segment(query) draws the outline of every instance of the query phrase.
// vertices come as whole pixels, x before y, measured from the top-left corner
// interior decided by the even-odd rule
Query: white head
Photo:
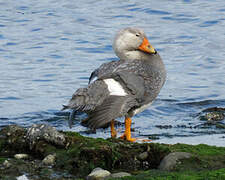
[[[138,28],[126,28],[121,30],[117,33],[117,34],[114,40],[113,47],[116,54],[120,59],[129,60],[137,59],[141,59],[144,53],[145,54],[155,54],[157,53],[155,49],[150,45],[144,32],[144,31]]]

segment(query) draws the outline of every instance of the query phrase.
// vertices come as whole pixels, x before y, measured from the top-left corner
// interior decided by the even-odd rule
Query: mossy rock
[[[100,167],[109,170],[115,170],[134,171],[142,169],[158,168],[157,167],[164,156],[170,152],[168,147],[157,144],[145,144],[131,143],[127,142],[117,139],[109,139],[107,140],[99,138],[96,139],[92,138],[85,138],[79,135],[75,134],[70,134],[72,138],[72,142],[70,147],[65,151],[57,151],[57,162],[56,167],[60,168],[64,168],[68,169],[70,173],[75,174],[79,172],[80,175],[84,175],[90,172],[93,168]],[[138,160],[137,155],[146,151],[148,151],[148,158],[144,162]]]
[[[16,153],[24,152],[26,153],[28,148],[28,144],[25,141],[24,137],[26,132],[25,128],[20,127],[15,125],[11,125],[4,128],[0,131],[0,150],[1,154],[7,153],[5,154],[9,155],[9,153],[12,155]],[[6,151],[9,149],[10,149],[10,151]]]
[[[213,126],[218,129],[225,129],[225,123],[224,125],[225,115],[225,108],[213,107],[212,108],[208,108],[204,110],[200,113],[199,112],[199,116],[200,120],[205,121],[203,125],[202,124],[203,129],[204,127],[208,127]]]
[[[113,139],[91,138],[82,136],[78,133],[68,132],[62,132],[66,138],[65,146],[58,146],[41,139],[37,141],[33,148],[29,148],[29,143],[24,137],[27,130],[20,127],[10,126],[0,130],[0,167],[5,159],[11,157],[13,163],[11,168],[2,170],[0,174],[7,176],[8,173],[14,173],[15,177],[22,172],[25,173],[37,173],[39,177],[46,179],[51,179],[51,173],[62,174],[68,174],[68,177],[79,178],[85,178],[95,167],[100,167],[111,172],[119,172],[124,171],[133,174],[129,179],[159,179],[165,177],[172,179],[189,177],[207,177],[207,175],[218,177],[223,177],[225,165],[225,147],[218,147],[205,145],[201,144],[196,146],[183,144],[178,144],[172,145],[153,143],[143,143],[143,144],[127,142],[119,139]],[[190,158],[182,160],[174,169],[173,172],[165,172],[156,170],[163,158],[171,152],[187,152],[194,155]],[[41,161],[43,158],[50,154],[56,154],[56,161],[51,168],[42,166]],[[15,160],[12,158],[15,153],[25,153],[29,154],[30,159],[26,160]],[[139,155],[143,153],[148,154],[142,161]],[[31,162],[35,162],[34,164],[30,165]],[[0,178],[4,178],[2,175]]]
[[[221,168],[223,169],[214,170],[208,171],[210,170],[196,171],[190,171],[172,172],[168,172],[156,170],[150,170],[145,172],[141,172],[137,175],[128,177],[120,178],[112,178],[107,180],[166,180],[175,180],[173,179],[182,180],[213,180],[217,179],[220,180],[225,179],[225,168]]]

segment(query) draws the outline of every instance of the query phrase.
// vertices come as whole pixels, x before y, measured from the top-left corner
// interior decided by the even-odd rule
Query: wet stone
[[[148,152],[144,152],[138,155],[138,159],[142,161],[146,160],[148,157]]]
[[[13,135],[17,133],[15,132],[20,132],[22,134],[25,130],[25,128],[15,125],[11,125],[7,127],[7,131],[6,135],[8,136],[12,136]]]
[[[15,153],[14,158],[19,159],[28,159],[29,157],[29,155],[27,154],[16,154]]]
[[[33,148],[37,141],[42,140],[44,140],[50,143],[61,146],[65,146],[66,144],[66,140],[65,135],[57,131],[56,128],[50,126],[45,124],[36,124],[34,125],[33,125],[29,128],[28,129],[26,136],[27,141],[29,142],[30,148],[31,149]]]
[[[42,163],[45,165],[53,166],[55,164],[56,158],[56,154],[51,155],[53,154],[51,154],[47,156],[42,160]]]
[[[178,162],[179,164],[179,160],[191,158],[192,156],[192,154],[185,152],[173,152],[164,157],[159,166],[158,169],[163,170],[169,171],[174,169],[174,168],[177,164]]]
[[[10,148],[14,150],[15,151],[14,154],[22,151],[28,147],[25,139],[24,136],[26,132],[26,129],[18,126],[16,125],[11,125],[4,127],[0,132],[0,140],[2,140],[6,142],[4,147],[6,148]]]
[[[220,112],[210,112],[205,114],[205,118],[209,121],[220,121],[224,119],[225,117],[224,113]]]
[[[11,167],[11,163],[7,160],[6,159],[3,163],[3,166],[6,168],[10,168]]]
[[[16,178],[18,180],[29,180],[26,175],[23,175]]]
[[[225,119],[225,108],[211,107],[213,108],[210,108],[203,110],[201,114],[203,114],[200,117],[201,120],[214,121],[221,121]]]
[[[103,180],[107,177],[109,177],[111,173],[108,171],[100,168],[96,168],[93,170],[92,171],[86,178],[88,180]]]

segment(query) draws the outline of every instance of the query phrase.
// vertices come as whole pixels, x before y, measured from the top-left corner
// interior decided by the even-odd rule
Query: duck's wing
[[[80,88],[76,90],[72,96],[72,98],[70,99],[68,104],[64,106],[62,110],[68,109],[72,109],[78,111],[84,112],[88,112],[93,110],[104,101],[104,100],[109,94],[108,88],[106,84],[101,80],[97,80],[92,83],[86,88]]]
[[[118,96],[112,95],[108,97],[107,97],[101,105],[96,107],[94,111],[92,111],[88,114],[88,118],[82,121],[82,124],[92,129],[96,129],[99,128],[104,127],[110,122],[114,119],[121,117],[127,114],[129,110],[130,109],[135,106],[137,105],[137,103],[135,99],[131,96]]]
[[[117,61],[113,61],[105,63],[104,63],[98,68],[94,70],[91,74],[89,78],[89,84],[90,84],[99,78],[107,74],[113,73],[111,72],[122,63],[124,62],[123,60],[119,60]]]
[[[151,64],[150,65],[147,61],[135,60],[134,61],[126,62],[121,64],[117,67],[116,67],[112,73],[114,76],[119,74],[120,77],[124,83],[125,87],[127,87],[128,88],[130,93],[133,94],[139,103],[139,107],[140,106],[146,105],[150,103],[156,98],[160,91],[165,81],[166,77],[165,72]]]

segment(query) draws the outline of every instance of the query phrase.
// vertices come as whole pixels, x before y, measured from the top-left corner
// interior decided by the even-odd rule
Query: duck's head
[[[116,54],[120,59],[129,60],[137,59],[141,59],[147,55],[150,55],[157,54],[157,52],[149,42],[143,30],[142,30],[138,28],[127,28],[120,30],[117,34],[114,40],[113,47]]]

